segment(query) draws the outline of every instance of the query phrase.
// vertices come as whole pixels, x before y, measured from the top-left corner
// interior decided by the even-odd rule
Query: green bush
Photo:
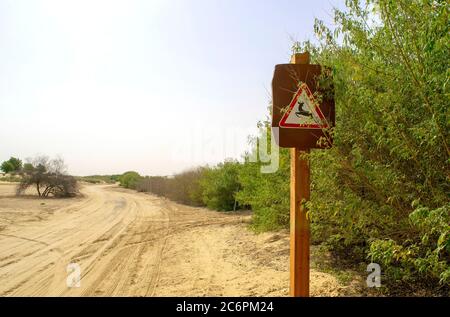
[[[0,165],[0,169],[5,173],[18,172],[20,172],[22,168],[22,162],[21,160],[17,158],[11,157],[9,160],[5,161]]]
[[[238,178],[239,169],[242,165],[235,161],[226,161],[214,167],[200,167],[195,169],[182,172],[171,177],[155,176],[146,177],[140,179],[136,186],[137,191],[149,192],[166,197],[172,200],[182,203],[195,206],[206,206],[211,209],[225,211],[234,210],[240,207],[236,199],[236,194],[241,188]]]
[[[450,203],[449,205],[432,210],[422,207],[416,209],[408,216],[411,222],[412,230],[417,230],[418,234],[414,239],[409,239],[397,242],[391,239],[384,240],[378,239],[374,240],[370,245],[370,249],[368,254],[372,261],[382,264],[389,275],[394,276],[396,279],[411,280],[413,273],[420,273],[420,280],[439,278],[440,285],[450,284],[450,268],[446,259],[450,253]]]
[[[25,163],[23,166],[23,172],[26,173],[32,173],[34,170],[34,165],[33,167],[32,163]]]
[[[147,176],[144,178],[140,179],[136,186],[136,190],[143,192],[150,192],[160,196],[163,196],[178,202],[189,205],[198,206],[203,206],[202,191],[200,187],[200,180],[203,175],[204,168],[200,167],[200,168],[190,170],[182,172],[171,177],[155,176]]]
[[[14,167],[13,164],[8,161],[4,161],[1,165],[0,168],[4,173],[9,173],[13,171],[14,171]]]
[[[388,281],[393,282],[399,280],[411,282],[427,279],[433,286],[448,285],[450,255],[448,247],[449,155],[449,101],[448,87],[450,52],[450,40],[448,18],[448,3],[437,1],[369,1],[370,6],[363,6],[357,1],[348,1],[346,12],[335,11],[336,29],[330,30],[320,21],[316,22],[315,28],[320,44],[315,46],[310,43],[296,44],[294,50],[302,51],[306,49],[312,53],[312,62],[330,66],[333,71],[336,107],[336,128],[334,132],[334,148],[324,151],[313,151],[310,157],[312,169],[312,189],[310,206],[314,241],[324,241],[336,252],[356,255],[353,261],[379,261]]]
[[[79,177],[79,180],[94,184],[98,184],[103,183],[112,184],[118,181],[118,180],[121,175],[89,175],[91,176],[87,176]]]
[[[310,51],[313,63],[331,67],[334,79],[336,110],[336,127],[334,131],[334,147],[328,150],[313,150],[310,155],[311,169],[311,199],[309,205],[313,243],[325,243],[333,253],[353,262],[379,261],[387,281],[406,281],[412,285],[426,278],[429,287],[448,290],[450,272],[449,227],[449,135],[449,98],[448,87],[450,52],[450,36],[448,20],[448,3],[437,1],[396,1],[378,0],[364,6],[358,1],[347,1],[346,12],[335,11],[336,29],[330,30],[320,21],[316,21],[315,29],[319,44],[294,43],[293,52]],[[289,159],[287,150],[280,150],[280,169],[275,174],[260,174],[258,163],[247,163],[242,168],[239,177],[242,188],[237,197],[240,203],[251,205],[254,213],[254,226],[259,230],[269,230],[288,226],[289,212]]]
[[[252,223],[255,230],[260,231],[274,230],[287,227],[289,223],[290,193],[289,195],[290,175],[290,162],[288,149],[280,149],[279,156],[280,157],[278,170],[274,173],[260,173],[261,162],[250,162],[250,152],[245,157],[245,163],[240,169],[238,178],[241,185],[241,189],[236,196],[239,203],[250,207],[253,211]],[[263,123],[267,127],[270,122],[267,121]],[[258,148],[254,148],[252,152],[257,152]],[[270,135],[267,140],[270,142]],[[254,145],[256,140],[253,140]]]
[[[136,187],[138,183],[141,179],[142,178],[137,172],[133,171],[128,171],[120,176],[118,180],[119,180],[120,186],[131,189],[136,189]]]
[[[204,176],[204,174],[207,169],[205,167],[201,167],[191,172],[195,175],[191,178],[191,182],[187,184],[188,189],[187,194],[188,195],[190,204],[197,206],[203,206],[205,205],[203,199],[203,191],[201,185],[201,180]]]
[[[239,208],[236,198],[236,194],[241,188],[238,178],[239,169],[241,165],[235,161],[225,161],[212,168],[208,168],[203,171],[203,174],[200,180],[200,185],[202,193],[202,199],[206,206],[211,209],[226,211],[235,210]]]
[[[6,176],[4,177],[0,177],[0,181],[7,182],[20,182],[22,179],[22,177],[18,176]]]

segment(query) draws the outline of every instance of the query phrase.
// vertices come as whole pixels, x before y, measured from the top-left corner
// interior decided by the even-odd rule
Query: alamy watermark
[[[66,283],[67,287],[72,288],[77,288],[81,287],[81,269],[78,263],[69,263],[67,266],[66,270],[69,274],[66,279]]]
[[[375,263],[371,263],[367,265],[366,271],[370,273],[367,277],[366,282],[367,287],[371,288],[376,287],[378,288],[381,287],[381,268],[379,264]]]
[[[260,130],[259,137],[255,139],[257,143],[255,151],[252,151],[249,157],[249,162],[256,162],[269,163],[264,165],[262,164],[260,168],[261,173],[274,173],[278,170],[279,166],[279,149],[278,145],[279,129],[278,127],[274,127],[269,131],[271,132],[270,143],[270,152],[269,150],[268,131],[265,131],[263,127]],[[265,129],[269,129],[268,127]]]
[[[245,155],[249,162],[261,162],[260,173],[276,173],[279,167],[279,148],[278,146],[279,128],[275,127],[265,126],[257,128],[251,128],[228,127],[223,129],[213,126],[199,125],[193,124],[186,131],[185,135],[174,140],[167,140],[167,144],[170,144],[170,149],[172,153],[171,159],[175,165],[201,165],[218,163],[227,158],[241,158]],[[249,140],[250,135],[251,142],[245,142],[245,140]]]

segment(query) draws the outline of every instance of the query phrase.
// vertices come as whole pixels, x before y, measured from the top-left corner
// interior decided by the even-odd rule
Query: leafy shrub
[[[414,240],[410,239],[397,242],[391,239],[383,240],[377,239],[370,244],[370,249],[368,254],[372,261],[378,262],[383,264],[389,274],[396,278],[411,279],[412,275],[421,276],[421,279],[431,278],[432,279],[439,279],[440,284],[446,284],[450,283],[450,268],[448,264],[448,259],[450,255],[450,204],[433,210],[424,207],[420,207],[413,211],[409,216],[412,226],[411,230],[417,230],[418,234]]]
[[[217,210],[234,210],[240,207],[234,197],[241,187],[238,181],[238,171],[240,167],[240,163],[233,161],[227,161],[212,168],[206,167],[202,167],[177,174],[172,177],[153,176],[142,178],[137,184],[136,188],[138,191],[151,192],[157,195],[163,196],[178,202],[190,205],[199,206],[206,206],[209,208]]]
[[[312,169],[312,187],[310,207],[314,241],[325,241],[333,251],[356,255],[353,261],[377,261],[382,264],[386,279],[391,282],[401,280],[411,284],[425,279],[436,288],[447,287],[450,261],[448,250],[449,221],[448,216],[449,134],[448,107],[450,103],[447,84],[448,78],[450,43],[448,20],[448,4],[436,1],[377,0],[368,2],[367,7],[358,1],[347,1],[346,12],[335,11],[336,29],[330,30],[320,21],[316,22],[315,29],[320,45],[315,46],[310,43],[296,44],[294,50],[302,51],[306,49],[312,53],[312,62],[329,66],[333,69],[337,124],[334,133],[334,148],[324,151],[312,151],[310,158]]]
[[[236,195],[241,188],[241,186],[238,180],[238,176],[240,165],[237,161],[226,161],[212,168],[204,169],[200,184],[202,195],[202,199],[206,206],[211,209],[226,211],[235,210],[239,207],[236,199]]]
[[[0,169],[5,173],[9,173],[13,171],[14,171],[14,166],[10,163],[12,162],[6,161],[5,161],[1,164]]]
[[[133,171],[128,171],[121,175],[118,180],[119,180],[120,186],[131,189],[136,189],[136,187],[138,183],[141,179],[141,177],[137,172]]]
[[[22,168],[22,162],[20,159],[13,157],[12,156],[9,160],[5,161],[0,165],[0,169],[5,173],[15,172],[19,172]]]
[[[7,182],[19,182],[23,179],[19,176],[13,176],[7,175],[9,176],[0,177],[0,181]]]
[[[253,211],[252,223],[255,230],[259,231],[274,230],[289,226],[289,222],[290,194],[289,196],[290,174],[290,162],[288,149],[280,149],[279,156],[280,157],[278,170],[274,173],[260,173],[261,162],[250,162],[250,154],[245,155],[245,162],[239,170],[239,181],[241,185],[241,189],[236,196],[239,203],[250,207]],[[255,147],[252,151],[256,152],[259,150]],[[262,124],[269,125],[268,120]],[[256,145],[255,138],[251,142]],[[270,142],[270,135],[267,141]]]
[[[200,187],[200,178],[202,177],[204,168],[198,168],[182,172],[171,177],[153,176],[147,176],[141,179],[137,184],[136,189],[142,192],[151,192],[157,195],[166,197],[175,201],[185,204],[197,206],[204,205],[201,196],[202,193]]]
[[[112,184],[118,181],[118,178],[122,175],[89,175],[91,176],[87,176],[79,177],[79,180],[94,184],[98,184],[103,183]]]
[[[316,21],[315,30],[320,44],[294,43],[293,52],[310,51],[313,63],[331,67],[334,80],[337,124],[334,132],[334,147],[328,150],[315,150],[310,153],[311,171],[311,199],[309,205],[313,243],[325,243],[334,254],[355,262],[377,261],[381,263],[387,281],[406,281],[410,284],[426,279],[430,288],[448,289],[450,270],[448,213],[449,181],[449,113],[448,74],[450,55],[450,37],[448,22],[448,4],[438,1],[398,1],[376,0],[364,5],[358,1],[347,1],[347,11],[335,11],[336,30],[329,29],[320,21]],[[243,166],[239,178],[243,189],[236,196],[241,203],[251,205],[254,212],[254,226],[261,231],[288,226],[289,212],[289,180],[288,153],[282,149],[280,153],[280,170],[273,174],[259,174],[259,163],[248,163]]]

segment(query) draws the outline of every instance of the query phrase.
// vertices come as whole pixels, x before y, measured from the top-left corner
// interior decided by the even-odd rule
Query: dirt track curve
[[[229,214],[182,206],[161,198],[118,188],[114,185],[84,185],[82,191],[84,197],[73,199],[39,199],[30,196],[22,198],[14,197],[14,185],[0,184],[0,296],[206,296],[228,296],[257,295],[276,296],[288,294],[288,235],[271,234],[255,235],[247,229],[249,214]],[[312,272],[312,295],[338,295],[342,288],[332,276],[322,272]],[[81,287],[67,288],[66,280],[69,274],[67,267],[69,263],[79,264],[81,271]]]

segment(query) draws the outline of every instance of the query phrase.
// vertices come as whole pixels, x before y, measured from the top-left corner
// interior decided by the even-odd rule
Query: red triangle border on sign
[[[285,128],[296,128],[317,129],[324,129],[329,128],[327,121],[319,107],[315,101],[313,96],[306,83],[302,83],[293,98],[290,104],[288,109],[280,121],[279,126]],[[300,124],[286,123],[287,118],[288,118],[290,113],[296,104],[299,97],[303,91],[304,89],[308,96],[313,102],[315,106],[315,110],[318,116],[324,124]]]

